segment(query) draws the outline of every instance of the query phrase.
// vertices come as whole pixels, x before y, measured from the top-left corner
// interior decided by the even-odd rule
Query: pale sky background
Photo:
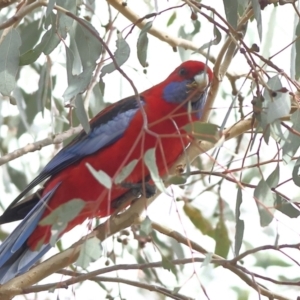
[[[131,56],[122,68],[134,82],[140,92],[163,80],[182,62],[179,53],[175,53],[169,45],[149,36],[148,60],[149,64],[146,76],[136,57],[136,41],[140,31],[136,28],[127,40],[131,48]],[[198,299],[204,299],[199,282],[204,285],[210,299],[236,299],[237,294],[228,287],[235,286],[251,291],[249,300],[258,299],[257,293],[250,289],[233,274],[222,268],[204,267],[200,268],[200,264],[192,264],[184,268],[179,280],[182,287],[180,293]],[[276,219],[266,228],[260,228],[256,205],[253,199],[253,190],[245,189],[242,207],[242,218],[246,221],[244,239],[251,242],[252,247],[274,243],[274,237],[277,229],[280,235],[280,243],[295,243],[299,241],[300,225],[298,220],[288,218],[279,213],[275,215]],[[263,42],[268,37],[268,44],[261,44],[258,37],[255,21],[248,24],[247,36],[244,40],[249,46],[253,43],[258,43],[265,57],[272,55],[291,42],[293,38],[294,14],[291,5],[279,6],[276,10],[270,5],[262,11],[263,27]],[[153,221],[160,222],[165,225],[183,233],[210,251],[214,251],[214,241],[198,232],[181,210],[182,202],[175,202],[172,198],[162,194],[147,210],[147,214]],[[44,292],[39,294],[37,299],[62,299],[66,300],[79,299],[104,299],[106,293],[94,283],[86,281],[79,287],[75,285],[66,290],[60,289],[52,293]],[[105,76],[105,101],[112,102],[133,94],[132,87],[116,72]],[[186,32],[193,30],[190,21],[190,12],[188,8],[182,8],[177,11],[177,18],[173,25],[166,29],[166,24],[173,11],[167,12],[155,18],[154,26],[168,32],[170,35],[177,36],[179,27],[186,22]],[[32,178],[37,172],[40,167],[39,161],[44,165],[53,153],[53,147],[49,146],[38,152],[28,154],[20,159],[15,160],[12,165],[17,168],[22,164],[28,167],[28,175]],[[216,204],[216,197],[212,192],[207,192],[192,203],[202,210],[204,215],[209,216]],[[200,33],[195,36],[194,41],[199,47],[213,38],[212,27],[203,17],[199,16],[201,27]],[[251,270],[275,278],[275,274],[282,274],[288,277],[299,278],[299,269],[270,267],[266,270],[251,268]],[[121,284],[121,295],[127,299],[159,299],[155,293],[148,292],[144,294],[139,294],[136,288]],[[215,105],[217,116],[210,121],[220,125],[232,98],[228,96],[225,101],[220,96]],[[37,118],[34,125],[38,126],[39,134],[35,140],[44,139],[50,132],[50,118],[46,115],[44,120],[40,114]],[[249,68],[243,56],[238,52],[228,71],[238,74],[247,73]],[[63,236],[62,242],[65,247],[75,242],[78,238],[88,232],[86,224]],[[290,49],[276,56],[272,61],[289,74],[290,70]],[[18,84],[24,87],[29,87],[33,90],[37,89],[38,83],[38,77],[27,68],[28,76],[22,76]],[[144,1],[131,1],[127,4],[142,16],[150,12],[148,7],[155,4],[154,0],[148,1],[149,6]],[[224,199],[234,211],[236,195],[236,185],[228,183],[228,190],[222,190],[222,195]],[[60,84],[55,91],[55,95],[61,98],[66,86],[64,70],[61,66],[55,65],[52,71],[63,74],[59,80]],[[172,273],[165,270],[156,269],[157,273],[167,282],[171,289],[177,285],[176,280]],[[18,142],[11,142],[9,146],[10,152],[34,140],[30,134],[23,135]],[[283,286],[269,286],[275,291],[295,299],[300,293]],[[226,143],[218,162],[221,164],[226,162],[226,154],[234,150],[235,141],[230,141]],[[136,280],[143,277],[142,272],[134,271],[122,271],[117,274],[125,278]],[[95,15],[101,20],[106,19],[107,10],[104,1],[97,1],[98,8]],[[11,192],[0,195],[5,198],[4,203],[9,204],[17,194],[16,188],[11,185]],[[158,1],[158,12],[179,3],[181,1]],[[122,250],[119,244],[109,239],[103,243],[105,254],[115,244],[120,254]],[[115,25],[118,29],[122,29],[131,24],[125,17],[119,16]],[[208,1],[201,1],[210,6],[214,5],[217,11],[224,14],[222,1]],[[17,109],[5,102],[2,107],[2,114],[17,113]],[[159,253],[148,243],[147,251],[151,254],[153,262],[161,259]],[[89,271],[104,267],[105,257],[90,265]],[[289,195],[299,195],[298,188],[290,184],[284,186]],[[118,263],[136,263],[131,255],[126,254],[123,259],[119,259]],[[186,59],[205,60],[201,55],[195,54],[189,55],[191,51],[186,51]],[[40,283],[59,281],[64,278],[59,275],[53,275]],[[211,54],[216,55],[221,47],[224,40],[224,33],[220,44],[211,48]],[[261,158],[270,158],[271,146],[267,147],[263,146],[266,150],[262,152]],[[231,89],[225,78],[221,88],[230,95]],[[116,296],[118,292],[118,284],[104,284],[113,288],[112,296]],[[286,165],[286,170],[280,180],[291,175],[291,167]],[[254,259],[250,257],[245,259],[245,266],[251,266]],[[180,195],[181,191],[178,187],[171,187],[175,195]],[[99,29],[99,22],[96,17],[93,21],[94,26]],[[12,224],[3,226],[3,230],[12,230]],[[272,39],[272,24],[276,24],[275,35]],[[229,230],[232,238],[236,227],[232,226]],[[45,256],[48,257],[57,252],[54,248]],[[195,268],[199,277],[194,276],[190,278]],[[251,111],[249,96],[245,101]],[[4,187],[1,179],[0,184],[0,190],[4,192]],[[111,41],[110,47],[114,50],[115,40]],[[190,250],[186,248],[186,256],[190,257]],[[294,258],[300,258],[299,254],[292,253]],[[5,128],[1,128],[1,135],[5,135]],[[0,176],[5,179],[5,172],[0,172]],[[34,299],[34,295],[28,295],[27,299]],[[228,125],[234,123],[234,119],[230,119]],[[203,155],[207,160],[211,160],[208,155]],[[250,83],[246,83],[246,92]],[[14,299],[25,299],[21,296]],[[57,55],[56,49],[52,55]],[[204,187],[196,186],[200,190]],[[235,159],[242,158],[243,154]],[[241,251],[246,250],[244,245]],[[106,276],[115,276],[110,273]],[[229,257],[233,256],[232,250]],[[216,180],[212,177],[212,183]],[[65,61],[62,56],[61,62]],[[41,57],[40,62],[45,58]]]

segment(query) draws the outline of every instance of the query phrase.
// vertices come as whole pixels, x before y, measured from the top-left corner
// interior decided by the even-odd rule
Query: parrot
[[[208,89],[213,78],[213,71],[203,62],[190,60],[182,63],[162,82],[141,93],[121,100],[108,106],[94,117],[90,122],[90,132],[82,130],[68,145],[62,148],[6,209],[0,218],[0,224],[22,220],[12,233],[6,238],[0,246],[0,285],[29,270],[52,246],[52,230],[51,224],[45,222],[50,215],[69,203],[80,200],[81,205],[78,213],[72,219],[64,220],[64,213],[55,215],[57,219],[55,223],[64,224],[63,228],[54,239],[54,243],[66,232],[88,219],[105,217],[110,215],[119,207],[124,204],[123,198],[125,194],[131,191],[145,193],[147,198],[154,195],[155,191],[151,182],[151,174],[144,162],[144,155],[148,149],[154,149],[156,165],[160,176],[167,175],[170,167],[185,150],[193,138],[182,128],[187,124],[199,120],[207,97]],[[94,174],[101,171],[112,179],[112,185],[108,187],[100,183]],[[117,183],[113,180],[133,161],[132,170],[122,182]],[[29,196],[26,195],[40,183],[44,183],[42,188]]]

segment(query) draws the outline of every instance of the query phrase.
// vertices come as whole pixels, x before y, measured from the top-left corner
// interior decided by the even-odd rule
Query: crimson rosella
[[[61,150],[44,168],[41,172],[13,202],[7,209],[0,218],[0,224],[24,219],[0,247],[0,283],[3,283],[25,272],[50,249],[51,225],[42,221],[61,206],[75,199],[83,200],[84,205],[76,216],[67,222],[64,229],[56,236],[55,240],[59,239],[63,233],[68,231],[88,218],[109,216],[122,202],[122,196],[136,186],[149,178],[149,171],[144,163],[143,157],[145,152],[150,149],[155,149],[155,155],[156,163],[160,176],[164,175],[190,142],[191,138],[182,128],[189,123],[199,119],[206,98],[207,88],[212,79],[212,72],[204,63],[196,61],[188,61],[183,63],[172,72],[166,80],[139,94],[139,99],[135,96],[129,97],[107,107],[91,120],[89,134],[83,131],[68,145]],[[99,183],[91,171],[90,165],[96,171],[101,170],[113,179],[117,176],[124,167],[134,160],[138,162],[123,183],[115,184],[108,188]],[[48,178],[41,191],[24,200],[24,196],[33,188]],[[64,219],[58,219],[56,223],[64,223]],[[57,217],[64,218],[62,214]]]

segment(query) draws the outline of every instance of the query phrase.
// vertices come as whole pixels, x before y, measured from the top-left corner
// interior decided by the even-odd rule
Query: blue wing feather
[[[92,120],[91,125],[91,131],[87,134],[83,131],[67,146],[60,151],[45,167],[40,174],[29,185],[13,202],[5,212],[9,212],[22,197],[31,189],[45,179],[57,173],[61,170],[87,156],[113,143],[121,137],[139,108],[135,97],[125,99],[101,113]],[[46,207],[47,203],[53,195],[58,185],[39,200],[13,232],[0,246],[0,282],[1,284],[11,279],[20,274],[25,272],[51,248],[50,244],[43,245],[39,250],[35,251],[30,250],[26,244],[28,238],[36,227]],[[0,223],[2,218],[9,222],[9,216],[4,213],[0,218]],[[8,216],[8,218],[3,218],[3,216]],[[30,207],[32,206],[29,200]]]
[[[51,246],[48,244],[42,246],[39,250],[35,251],[30,250],[26,245],[26,241],[36,227],[49,201],[59,185],[58,183],[56,186],[43,197],[16,228],[5,240],[0,247],[0,282],[1,284],[28,270],[35,262],[43,256],[43,254],[49,250]]]
[[[41,172],[18,196],[10,205],[7,209],[9,210],[33,188],[40,183],[49,177],[56,174],[65,168],[75,163],[88,155],[90,155],[105,147],[110,145],[120,138],[121,138],[133,117],[139,109],[138,103],[135,97],[130,97],[118,102],[101,112],[91,120],[91,131],[87,134],[84,130],[68,145],[61,150],[44,168]],[[141,97],[142,105],[146,104]]]

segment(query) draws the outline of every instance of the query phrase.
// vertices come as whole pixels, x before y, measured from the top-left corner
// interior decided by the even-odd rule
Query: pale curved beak
[[[193,102],[191,103],[196,102],[203,97],[205,97],[207,89],[210,83],[209,78],[206,72],[204,71],[201,72],[194,76],[194,81],[186,86],[190,89],[189,93],[193,93],[194,95],[194,97],[189,101]]]
[[[195,83],[195,88],[196,88],[200,91],[204,91],[207,87],[209,84],[209,78],[206,72],[204,71],[198,74],[194,77]]]

